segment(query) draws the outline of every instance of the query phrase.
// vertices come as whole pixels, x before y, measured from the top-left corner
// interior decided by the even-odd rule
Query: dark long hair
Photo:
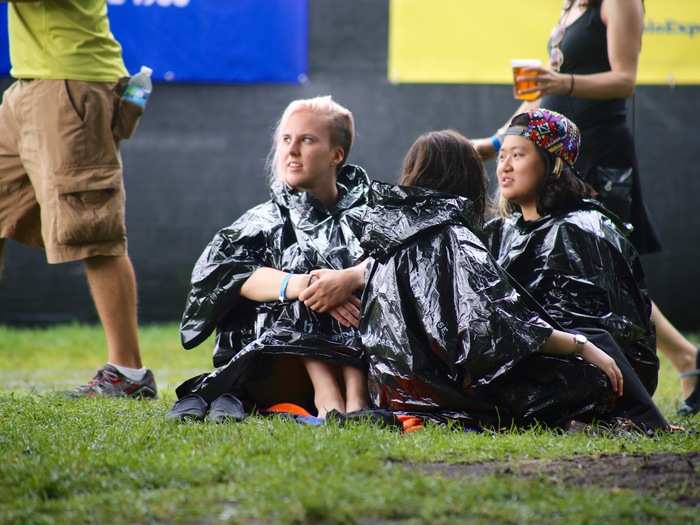
[[[452,130],[431,131],[420,136],[409,149],[404,159],[399,184],[405,186],[419,186],[468,198],[473,204],[473,211],[478,220],[483,223],[487,202],[487,179],[483,163],[471,142],[457,131]]]
[[[541,148],[535,146],[537,152],[542,159],[545,167],[545,175],[540,184],[536,205],[539,216],[561,214],[576,208],[583,198],[593,197],[595,193],[592,187],[579,178],[576,174],[575,170],[559,159]],[[499,204],[499,211],[501,215],[509,215],[518,210],[520,206],[501,197]],[[516,116],[509,125],[527,127],[529,120],[527,113]]]

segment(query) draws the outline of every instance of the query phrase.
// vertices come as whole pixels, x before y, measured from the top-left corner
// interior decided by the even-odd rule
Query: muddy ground
[[[611,489],[624,489],[652,493],[659,498],[671,500],[683,506],[700,507],[700,451],[686,454],[665,453],[646,455],[617,455],[583,456],[554,460],[526,460],[502,462],[485,462],[465,464],[447,464],[443,463],[413,464],[413,468],[421,470],[427,474],[451,477],[515,476],[577,486],[595,486]]]

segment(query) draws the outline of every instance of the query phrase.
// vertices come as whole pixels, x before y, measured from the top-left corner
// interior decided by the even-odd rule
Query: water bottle
[[[146,66],[142,66],[139,73],[131,77],[122,95],[122,100],[129,102],[143,108],[145,108],[148,99],[152,91],[152,83],[151,81],[152,69]]]

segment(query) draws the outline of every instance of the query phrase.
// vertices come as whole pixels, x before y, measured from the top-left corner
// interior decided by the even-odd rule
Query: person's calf
[[[681,384],[684,396],[684,397],[688,397],[695,391],[698,384],[698,375],[692,373],[695,371],[700,369],[700,348],[697,348],[693,354],[688,356],[682,365],[678,367],[681,379]]]
[[[127,256],[105,256],[88,258],[84,261],[88,280],[93,300],[104,330],[107,343],[108,362],[131,368],[141,368],[141,361],[138,340],[138,328],[136,311],[136,284],[134,272],[131,262]]]
[[[314,403],[318,413],[318,417],[325,418],[326,414],[332,410],[336,410],[344,415],[346,409],[346,405],[333,367],[327,362],[315,359],[304,359],[304,365],[314,388]]]
[[[366,374],[362,370],[348,366],[343,368],[343,376],[345,384],[345,408],[348,413],[367,409],[369,406],[369,399]]]

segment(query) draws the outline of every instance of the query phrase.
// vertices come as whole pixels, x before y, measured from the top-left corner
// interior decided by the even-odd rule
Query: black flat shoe
[[[176,421],[202,421],[204,418],[209,404],[200,396],[195,394],[191,394],[179,399],[165,416],[167,420]]]
[[[209,413],[207,417],[208,421],[218,423],[242,421],[246,416],[243,404],[238,398],[231,394],[226,393],[220,396],[212,402]]]
[[[693,390],[689,396],[681,405],[677,412],[678,415],[683,416],[691,416],[698,413],[700,410],[700,377],[698,377],[698,380]],[[700,375],[700,349],[699,347],[696,357],[696,369],[685,373],[680,374],[681,379]]]
[[[347,413],[345,416],[345,421],[363,421],[380,426],[389,428],[394,427],[401,429],[402,428],[402,423],[393,412],[385,409],[365,409]]]
[[[325,423],[329,423],[333,422],[339,426],[343,426],[346,420],[346,415],[340,412],[336,409],[332,409],[326,413],[325,418],[321,419]]]

